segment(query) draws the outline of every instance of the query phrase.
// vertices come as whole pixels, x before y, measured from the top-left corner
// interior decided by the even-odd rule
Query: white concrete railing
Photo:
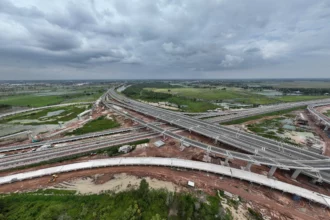
[[[181,159],[173,158],[138,157],[129,157],[127,158],[116,158],[93,160],[54,167],[32,171],[0,177],[0,184],[5,184],[17,181],[20,181],[53,174],[93,168],[113,166],[128,166],[126,165],[139,166],[143,165],[150,166],[160,166],[184,168],[209,172],[224,175],[259,184],[275,189],[300,196],[304,198],[323,205],[330,208],[330,196],[325,195],[296,186],[266,177],[266,176],[242,170],[224,166],[201,162]]]

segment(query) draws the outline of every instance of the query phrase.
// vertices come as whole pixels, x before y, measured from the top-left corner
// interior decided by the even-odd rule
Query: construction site
[[[0,193],[32,192],[51,189],[74,190],[78,195],[97,194],[108,192],[118,192],[137,188],[141,179],[146,178],[151,188],[155,189],[164,188],[171,192],[188,192],[198,197],[200,190],[208,195],[217,196],[220,191],[226,194],[221,201],[222,206],[229,209],[233,219],[253,218],[251,210],[256,213],[264,219],[326,219],[330,217],[330,199],[329,182],[321,176],[315,177],[292,173],[289,169],[279,169],[275,172],[270,165],[263,165],[256,162],[252,163],[234,156],[236,151],[237,155],[246,154],[245,150],[222,141],[217,136],[215,140],[194,130],[176,126],[172,123],[147,114],[143,114],[131,108],[127,108],[115,99],[118,103],[112,102],[111,107],[106,104],[107,99],[105,95],[91,105],[91,109],[85,110],[72,119],[64,123],[60,123],[49,130],[38,133],[26,132],[1,136]],[[277,119],[273,117],[262,118],[255,121],[250,121],[241,125],[229,125],[237,130],[239,135],[244,132],[253,132],[251,125],[258,124],[266,120],[274,120],[280,127],[276,128],[274,122],[268,122],[274,131],[293,132],[306,132],[315,134],[314,138],[299,139],[292,135],[291,140],[297,140],[297,148],[301,148],[314,154],[329,156],[329,138],[322,123],[306,110],[299,110]],[[108,167],[104,167],[97,165],[92,169],[83,168],[79,164],[108,160],[130,158],[138,160],[144,158],[156,161],[136,162],[124,166],[116,165],[103,165]],[[184,165],[174,165],[172,161],[167,165],[161,161],[157,162],[157,158],[175,158],[183,160]],[[92,125],[100,119],[105,120],[107,124],[114,122],[111,129],[94,130],[101,124]],[[216,170],[210,170],[199,165],[195,169],[188,165],[190,161],[217,166]],[[25,112],[2,117],[10,122],[10,117],[17,117],[22,114],[28,116],[32,112]],[[275,181],[271,187],[265,182],[258,182],[258,178]],[[308,196],[303,190],[321,195],[321,204],[315,195]],[[236,176],[226,174],[224,168],[229,168],[231,172],[242,172]],[[283,190],[279,184],[288,184],[297,188]],[[231,157],[215,150],[213,148],[222,149],[230,153]],[[64,171],[66,166],[74,166],[76,163],[78,167],[73,170]],[[194,144],[199,142],[201,146],[213,146],[204,149]],[[238,202],[234,205],[228,201],[236,198]],[[152,126],[156,126],[164,132],[155,131]],[[266,124],[261,124],[262,129],[266,129]],[[41,110],[33,110],[34,114]],[[248,177],[253,174],[257,177]],[[254,155],[259,155],[257,150]],[[56,170],[46,171],[52,168]],[[278,121],[287,122],[282,124]]]

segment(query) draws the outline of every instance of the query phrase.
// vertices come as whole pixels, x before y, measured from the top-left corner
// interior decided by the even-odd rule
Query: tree
[[[159,214],[157,214],[150,219],[152,220],[164,220],[166,219],[162,219]]]
[[[138,190],[140,195],[143,196],[145,196],[149,191],[149,186],[148,182],[144,179],[142,179],[139,186],[139,190]]]

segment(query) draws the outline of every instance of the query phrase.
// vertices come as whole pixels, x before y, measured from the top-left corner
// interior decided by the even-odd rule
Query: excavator
[[[52,178],[48,181],[48,183],[55,182],[58,176],[59,175],[54,174],[50,177]]]

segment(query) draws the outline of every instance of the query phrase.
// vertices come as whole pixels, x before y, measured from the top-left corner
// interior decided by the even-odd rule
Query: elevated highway
[[[270,188],[296,195],[322,205],[326,207],[330,207],[330,197],[326,195],[318,193],[296,186],[276,180],[268,178],[262,175],[253,173],[238,169],[207,163],[195,161],[173,158],[137,157],[131,158],[120,158],[102,159],[70,164],[22,173],[15,174],[3,177],[0,177],[0,184],[5,184],[54,174],[59,173],[81,170],[86,169],[119,166],[158,166],[171,167],[196,170],[218,174],[266,186]]]
[[[52,140],[48,140],[39,142],[13,146],[0,148],[0,152],[7,152],[11,151],[20,150],[37,147],[47,144],[56,144],[69,142],[81,140],[91,138],[109,135],[127,132],[140,129],[144,127],[140,126],[133,126],[135,127],[123,128],[115,129],[99,132],[89,133],[87,134],[70,137],[61,138]]]
[[[326,129],[330,128],[330,118],[326,116],[320,112],[315,109],[316,107],[327,106],[325,105],[330,105],[330,102],[326,103],[313,104],[308,106],[307,109],[313,116],[323,124],[326,126]]]
[[[0,158],[0,170],[6,170],[12,168],[30,165],[58,158],[61,158],[74,155],[78,155],[83,153],[92,152],[97,150],[106,148],[114,146],[126,144],[141,140],[156,137],[161,135],[154,131],[148,131],[134,134],[128,134],[123,136],[117,137],[113,140],[97,141],[94,143],[83,143],[71,145],[70,147],[49,148],[49,149],[41,151],[29,152],[18,154],[10,155],[6,157]]]
[[[108,91],[109,97],[103,97],[105,103],[106,101],[112,98],[117,102],[116,104],[132,110],[158,119],[197,133],[213,139],[217,142],[218,141],[245,151],[252,154],[261,156],[261,158],[250,163],[257,164],[265,164],[264,161],[268,161],[268,162],[276,160],[275,165],[273,165],[271,171],[275,172],[276,168],[280,168],[297,169],[295,174],[302,172],[320,181],[330,182],[330,173],[321,170],[329,170],[330,168],[329,158],[294,146],[278,142],[251,134],[245,132],[241,132],[227,127],[219,126],[173,112],[148,105],[123,97],[119,95],[112,89]],[[287,164],[278,163],[278,160],[285,160]],[[228,156],[229,160],[233,156],[229,154]],[[305,161],[302,165],[300,161]],[[251,157],[251,155],[247,155],[246,156]],[[300,167],[299,170],[296,168]]]
[[[235,114],[227,115],[224,116],[207,119],[206,120],[206,121],[214,123],[222,123],[232,121],[249,117],[272,112],[278,111],[305,106],[314,105],[323,105],[327,103],[330,103],[330,99],[323,99],[319,100],[316,100],[299,102],[289,103],[283,103],[276,105],[263,106],[256,108],[249,109],[239,112]]]

